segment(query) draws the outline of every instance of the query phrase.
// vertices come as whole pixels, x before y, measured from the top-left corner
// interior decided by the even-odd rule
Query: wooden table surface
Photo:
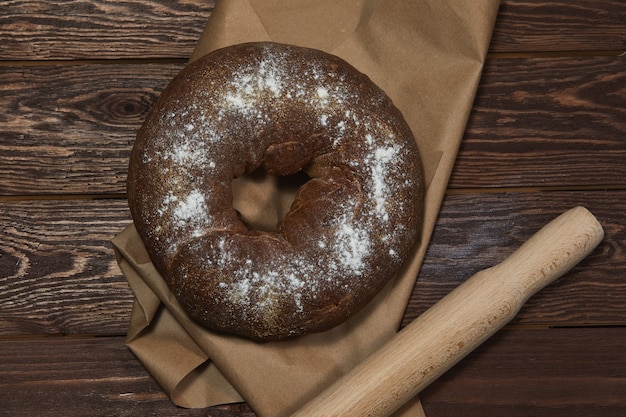
[[[176,408],[124,344],[133,297],[114,259],[110,239],[131,222],[124,193],[128,158],[136,131],[160,91],[185,64],[214,6],[209,0],[145,1],[76,0],[51,2],[18,0],[0,2],[0,416],[254,416],[245,403],[202,410]],[[473,273],[496,263],[556,215],[576,205],[584,205],[596,215],[605,228],[606,238],[596,250],[572,271],[531,299],[514,321],[421,394],[427,416],[626,416],[626,55],[626,3],[622,0],[503,0],[483,76],[430,246],[403,322],[409,322]]]

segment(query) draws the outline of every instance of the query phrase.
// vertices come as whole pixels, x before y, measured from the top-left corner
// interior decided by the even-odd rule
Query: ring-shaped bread
[[[414,138],[403,117],[384,92],[366,76],[339,58],[317,50],[269,42],[240,44],[215,51],[188,65],[164,90],[139,131],[131,155],[128,180],[128,199],[135,225],[154,264],[186,312],[205,327],[258,339],[277,339],[326,330],[346,320],[368,303],[397,272],[410,255],[421,225],[423,188],[420,162]],[[276,177],[304,170],[311,179],[299,189],[291,208],[274,233],[247,229],[233,206],[232,179],[261,167]]]

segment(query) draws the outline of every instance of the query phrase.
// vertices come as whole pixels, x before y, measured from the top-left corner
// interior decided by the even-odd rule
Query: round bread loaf
[[[208,328],[262,340],[277,339],[327,330],[349,318],[370,301],[398,271],[410,255],[421,225],[423,188],[419,156],[412,133],[393,102],[370,79],[339,58],[317,50],[268,42],[242,44],[217,50],[188,65],[163,91],[138,133],[129,163],[128,196],[134,223],[152,261],[185,311]],[[301,186],[288,213],[273,232],[248,229],[233,207],[232,179],[261,167],[276,177],[304,171],[311,179]]]

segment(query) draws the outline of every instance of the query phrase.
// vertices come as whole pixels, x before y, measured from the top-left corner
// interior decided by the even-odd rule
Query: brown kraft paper
[[[397,331],[416,279],[436,220],[476,91],[500,0],[315,0],[218,0],[214,10],[192,56],[192,60],[221,47],[248,41],[274,41],[321,49],[341,57],[366,74],[389,95],[403,114],[414,134],[423,162],[426,186],[423,229],[412,259],[375,299],[363,310],[346,322],[326,332],[284,341],[261,343],[206,330],[187,317],[152,264],[132,224],[112,240],[118,262],[135,296],[126,343],[177,405],[195,408],[245,400],[260,417],[287,416],[310,400],[393,336]],[[270,178],[253,187],[244,180],[235,185],[244,197],[238,203],[248,217],[271,223],[288,209],[289,198]],[[410,416],[424,415],[417,398],[395,415]]]

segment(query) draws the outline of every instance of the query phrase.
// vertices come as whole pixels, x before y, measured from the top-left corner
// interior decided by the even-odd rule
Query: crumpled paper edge
[[[425,215],[425,223],[434,225],[443,196],[443,192],[438,198],[434,198],[428,191],[442,188],[445,192],[445,187],[454,163],[454,158],[443,158],[444,152],[437,149],[429,149],[427,150],[421,149],[423,153],[426,151],[426,155],[422,154],[425,162],[425,170],[427,174],[427,179],[431,183],[431,187],[428,187],[427,196],[431,209],[427,209]],[[133,310],[133,320],[144,321],[147,325],[152,319],[152,323],[168,323],[167,318],[162,318],[167,316],[167,313],[160,312],[159,306],[155,308],[153,304],[159,304],[156,300],[149,301],[145,300],[140,301],[138,300]],[[211,368],[207,361],[206,354],[200,353],[203,349],[191,349],[191,355],[196,358],[191,361],[185,362],[183,368],[192,370],[185,375],[194,375],[190,379],[194,379],[198,370]],[[150,325],[132,335],[129,332],[129,339],[136,340],[147,340],[152,336],[156,336],[151,334]],[[168,381],[160,382],[163,385],[165,390],[171,392],[172,398],[176,403],[184,403],[185,399],[178,400],[173,397],[176,395],[178,385],[170,386]],[[420,248],[412,264],[416,264],[418,269],[426,249],[426,245],[424,244]],[[131,348],[142,361],[150,362],[145,356],[151,356],[148,354],[144,355],[142,351],[135,346]],[[422,237],[424,242],[428,242],[433,227],[425,227]],[[378,6],[387,2],[381,1],[375,1],[370,4],[376,4],[377,7],[370,10],[371,13],[367,16],[367,19],[371,18]],[[232,4],[236,2],[241,4],[250,3],[244,0],[233,0],[233,2],[218,2],[218,5],[223,5],[228,3]],[[475,79],[475,85],[470,87],[472,98],[479,78],[480,68]],[[464,126],[466,122],[469,112],[467,112],[466,117],[456,120]],[[348,42],[344,42],[336,48],[342,47],[352,49]],[[455,156],[460,142],[460,137],[455,147],[452,146]],[[408,301],[412,286],[411,282],[411,288],[408,288],[406,299]],[[184,376],[179,383],[186,385],[186,377]],[[443,147],[447,152],[451,151],[449,144]],[[238,394],[232,396],[233,401],[237,401]],[[368,71],[369,75],[375,80],[375,75]],[[135,316],[139,317],[144,316],[141,320],[137,319]],[[220,373],[216,378],[224,377]],[[202,39],[198,46],[198,50],[201,46]],[[159,336],[159,340],[163,340],[163,336]],[[482,66],[482,60],[478,63]],[[186,343],[182,343],[186,346],[190,346]],[[216,12],[219,10],[216,5]],[[255,12],[253,7],[251,12]],[[336,54],[341,56],[341,52]],[[167,352],[168,348],[163,350]],[[173,379],[177,379],[178,375]],[[434,163],[435,159],[438,162]],[[469,51],[471,54],[473,51]],[[147,343],[149,346],[151,343]],[[167,387],[172,390],[170,391]]]

